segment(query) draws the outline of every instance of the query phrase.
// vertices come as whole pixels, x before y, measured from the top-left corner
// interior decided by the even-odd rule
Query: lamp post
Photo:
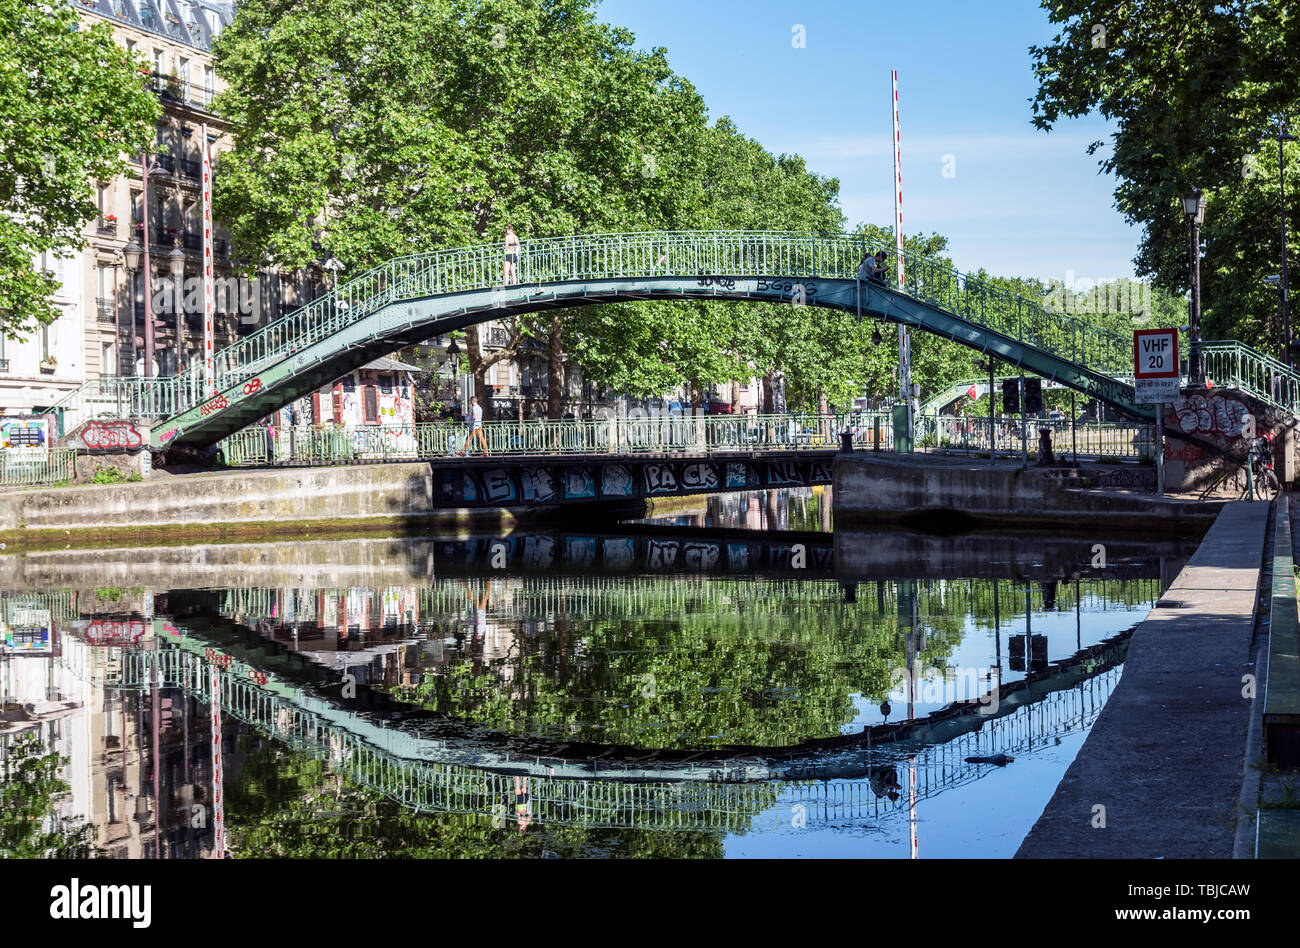
[[[146,152],[142,152],[140,158],[142,189],[142,231],[144,283],[145,341],[144,375],[147,379],[153,374],[154,354],[154,328],[151,303],[152,283],[152,272],[150,259],[149,212],[149,177],[168,174],[157,161],[149,162]]]
[[[119,379],[122,375],[122,368],[120,304],[118,273],[123,261],[123,254],[119,251],[114,256],[112,265],[114,277],[113,287],[114,323],[115,331],[113,349],[114,359],[116,363],[114,374]],[[132,311],[134,302],[132,295],[131,301]]]
[[[1200,349],[1200,320],[1201,312],[1199,250],[1200,228],[1204,220],[1206,202],[1200,190],[1195,189],[1182,195],[1183,212],[1189,223],[1190,235],[1190,266],[1191,298],[1189,342],[1189,387],[1203,388],[1205,381]]]
[[[132,238],[122,250],[123,257],[128,274],[128,283],[131,288],[130,294],[131,340],[131,374],[135,375],[135,366],[138,359],[137,330],[135,303],[135,274],[140,269],[142,249]]]
[[[1294,367],[1294,358],[1291,351],[1291,337],[1289,321],[1288,278],[1288,265],[1286,219],[1285,178],[1285,161],[1284,142],[1295,141],[1296,137],[1290,134],[1287,122],[1284,116],[1279,115],[1277,119],[1277,131],[1276,136],[1278,143],[1279,159],[1280,220],[1282,256],[1280,278],[1281,309],[1284,335],[1284,359],[1289,366]]]
[[[185,252],[179,247],[175,245],[168,256],[169,268],[172,277],[173,287],[173,302],[176,312],[175,362],[174,375],[179,376],[181,372],[184,349],[184,321],[185,315],[182,300],[182,288],[185,266]]]
[[[971,361],[973,366],[981,370],[987,370],[989,378],[989,415],[988,422],[989,426],[990,450],[989,454],[990,466],[996,466],[996,452],[995,419],[994,409],[995,361],[990,353],[986,361],[975,357]]]
[[[1272,340],[1277,342],[1281,351],[1280,360],[1287,361],[1288,340],[1283,337],[1283,314],[1281,290],[1281,274],[1274,274],[1263,277],[1263,282],[1278,291],[1278,321],[1275,333],[1271,319],[1269,325],[1269,335]]]

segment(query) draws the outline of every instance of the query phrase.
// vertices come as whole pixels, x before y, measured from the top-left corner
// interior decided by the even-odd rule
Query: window
[[[182,57],[178,57],[178,70],[177,68],[178,77],[183,87],[188,84],[189,78],[189,59]]]
[[[203,100],[205,104],[211,104],[214,97],[214,73],[212,65],[205,65],[203,71]]]
[[[153,68],[154,72],[160,75],[164,75],[165,57],[164,50],[153,49],[153,57],[154,63]]]
[[[114,351],[115,347],[113,343],[102,343],[102,351],[101,372],[107,374],[114,375],[118,374]]]
[[[388,395],[393,394],[393,376],[385,374],[380,375],[378,379],[380,390],[383,394]]]
[[[105,264],[100,264],[97,269],[97,298],[101,300],[111,300],[113,293],[113,286],[112,269],[111,265]]]
[[[111,201],[110,186],[102,183],[97,185],[97,203],[98,211],[101,221],[105,215],[111,212]]]

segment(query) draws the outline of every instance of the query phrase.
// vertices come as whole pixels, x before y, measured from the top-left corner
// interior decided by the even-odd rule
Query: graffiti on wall
[[[99,450],[118,449],[133,450],[141,447],[144,441],[143,436],[135,424],[129,421],[90,421],[78,436],[81,443],[86,449]]]
[[[1173,402],[1173,415],[1172,424],[1179,430],[1187,434],[1214,436],[1232,441],[1241,438],[1247,424],[1246,419],[1251,413],[1247,405],[1236,398],[1225,393],[1212,392],[1183,395]]]

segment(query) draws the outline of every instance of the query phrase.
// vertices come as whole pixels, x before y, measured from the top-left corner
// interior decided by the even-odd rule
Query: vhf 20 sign
[[[1180,381],[1180,365],[1177,329],[1152,329],[1133,331],[1134,351],[1135,401],[1140,404],[1171,402],[1178,397]]]

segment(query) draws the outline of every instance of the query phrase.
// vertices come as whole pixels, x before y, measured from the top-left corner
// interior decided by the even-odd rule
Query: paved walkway
[[[1251,702],[1242,698],[1242,676],[1253,671],[1250,645],[1269,503],[1232,502],[1226,506],[1196,552],[1160,601],[1182,607],[1154,609],[1133,634],[1122,678],[1057,790],[1016,854],[1029,858],[1232,858]],[[1104,807],[1105,828],[1095,827],[1100,807]]]

